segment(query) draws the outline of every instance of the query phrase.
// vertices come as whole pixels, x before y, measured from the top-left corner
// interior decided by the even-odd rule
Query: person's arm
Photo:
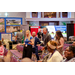
[[[38,41],[40,45],[41,44],[40,40],[37,38],[37,43]]]
[[[51,40],[51,35],[47,35],[49,36],[46,38],[48,42]],[[47,48],[47,44],[41,49],[42,50],[43,50]]]
[[[23,43],[20,43],[16,45],[23,45],[24,47],[25,43],[21,44]]]
[[[29,40],[32,41],[27,44],[35,45],[34,44],[34,39]]]
[[[57,46],[57,49],[62,48],[64,45],[64,39],[62,37],[60,40],[60,46]]]

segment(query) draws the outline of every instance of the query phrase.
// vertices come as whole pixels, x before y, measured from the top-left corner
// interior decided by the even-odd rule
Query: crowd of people
[[[23,34],[20,32],[19,31],[16,35],[15,41],[19,42],[18,43],[18,45],[23,45],[23,51],[22,58],[21,62],[34,62],[30,59],[32,58],[32,53],[35,53],[37,60],[36,62],[74,62],[75,60],[75,42],[73,42],[73,44],[71,46],[67,47],[65,51],[63,49],[64,43],[64,39],[61,31],[56,31],[56,35],[55,35],[54,39],[52,39],[50,34],[48,32],[47,28],[43,28],[43,33],[41,33],[41,29],[37,34],[37,35],[36,37],[36,32],[32,32],[32,37],[30,31],[28,30],[27,29],[25,34],[26,34],[24,41],[23,41],[22,37],[23,39]],[[3,59],[4,48],[5,44],[3,42],[3,38],[1,42],[0,40],[0,59],[4,60]],[[42,46],[41,52],[43,53],[47,53],[46,54],[41,61],[40,57],[39,59],[38,50],[38,46]]]

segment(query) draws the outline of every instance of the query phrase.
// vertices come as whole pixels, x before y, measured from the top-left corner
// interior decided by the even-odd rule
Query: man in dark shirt
[[[43,38],[42,36],[43,45],[44,45],[42,49],[41,50],[47,49],[47,41],[48,43],[51,39],[51,35],[48,33],[48,29],[47,28],[43,28]]]
[[[38,49],[37,43],[38,44],[40,44],[41,43],[37,37],[36,38],[36,33],[34,31],[32,34],[34,41],[34,45],[31,47],[33,47],[33,51],[36,55],[38,61],[39,60]]]
[[[43,33],[41,31],[41,30],[37,33],[37,36],[41,42],[43,35]]]

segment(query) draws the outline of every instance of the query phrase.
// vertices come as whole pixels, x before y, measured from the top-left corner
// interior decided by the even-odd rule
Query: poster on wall
[[[5,32],[5,30],[4,19],[0,19],[0,32]]]
[[[48,31],[52,38],[54,38],[56,34],[56,31],[59,30],[62,32],[63,37],[67,37],[66,26],[47,26],[45,27],[49,30]]]
[[[20,30],[20,26],[6,26],[6,32],[9,33],[18,32],[16,31]]]
[[[47,26],[45,27],[49,30],[48,31],[52,38],[56,37],[55,36],[56,30],[55,32],[55,27],[53,26]]]
[[[63,37],[67,37],[67,35],[66,26],[55,26],[55,31],[60,30],[62,33]]]
[[[21,19],[6,19],[6,25],[21,25]]]
[[[11,40],[11,33],[9,34],[1,34],[1,39],[4,38],[4,40],[12,41]]]

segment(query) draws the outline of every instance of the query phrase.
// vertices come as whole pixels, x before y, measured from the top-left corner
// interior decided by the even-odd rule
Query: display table
[[[15,47],[19,50],[17,51],[22,51],[23,53],[23,46],[22,45],[18,45]]]
[[[21,53],[16,50],[10,50],[11,54],[12,52],[11,62],[12,62],[20,61],[22,58],[22,53]],[[13,61],[13,60],[14,60],[15,61]]]

